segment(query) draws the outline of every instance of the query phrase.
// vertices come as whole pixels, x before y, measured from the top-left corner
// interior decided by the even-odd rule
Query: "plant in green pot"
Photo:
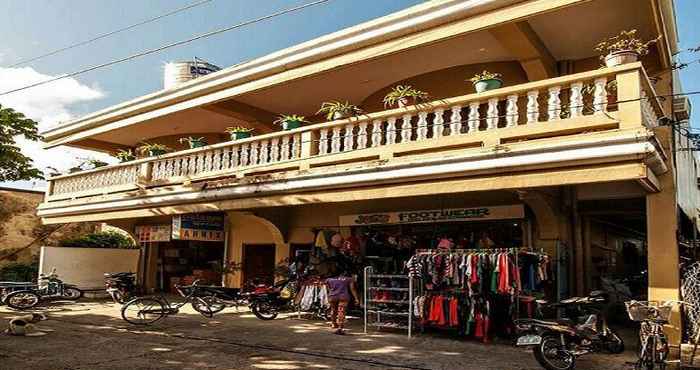
[[[191,137],[185,137],[178,139],[181,144],[187,143],[188,144],[190,149],[198,148],[203,147],[207,145],[207,143],[204,137],[195,137],[189,136]]]
[[[633,29],[628,31],[623,30],[617,35],[600,42],[596,45],[595,50],[601,53],[600,59],[604,61],[607,67],[611,67],[619,65],[638,61],[640,56],[648,54],[650,45],[654,44],[659,38],[654,39],[644,42],[637,36],[637,30]]]
[[[280,115],[278,119],[274,121],[274,123],[282,126],[283,130],[292,130],[300,127],[302,123],[310,123],[304,116],[294,115]]]
[[[254,128],[249,128],[241,126],[233,126],[225,129],[225,132],[229,134],[231,138],[231,140],[237,140],[251,137],[254,130]]]
[[[116,158],[122,163],[128,162],[136,159],[136,157],[131,149],[122,149],[117,151],[114,155],[115,159]]]
[[[101,160],[90,158],[86,158],[83,163],[88,165],[91,169],[107,166],[109,164],[106,162]]]
[[[429,98],[429,93],[416,89],[409,85],[397,85],[384,97],[383,102],[386,108],[398,106],[399,108],[424,102]]]
[[[337,101],[331,101],[329,102],[323,102],[320,108],[317,113],[318,114],[324,113],[326,115],[326,119],[331,120],[337,120],[351,117],[359,115],[363,113],[362,109],[355,105],[350,103],[347,101],[343,102]]]
[[[153,156],[159,156],[167,153],[171,149],[165,145],[156,143],[151,143],[145,142],[140,146],[139,146],[138,150],[142,155]]]
[[[477,93],[481,93],[486,91],[500,88],[503,84],[502,75],[498,73],[494,73],[484,70],[484,71],[475,75],[467,81],[472,82]]]

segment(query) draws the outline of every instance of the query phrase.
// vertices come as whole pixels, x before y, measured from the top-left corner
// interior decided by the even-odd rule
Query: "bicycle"
[[[178,313],[180,308],[190,302],[192,308],[203,316],[209,318],[213,317],[215,311],[206,300],[196,294],[198,293],[197,285],[200,280],[195,280],[192,285],[187,286],[175,285],[176,289],[181,296],[184,297],[184,301],[172,305],[164,295],[141,297],[135,298],[125,303],[121,310],[122,319],[131,324],[136,325],[151,325],[168,316],[173,315]]]
[[[629,316],[632,321],[640,322],[640,347],[639,358],[635,366],[635,370],[653,370],[657,368],[661,370],[665,370],[669,351],[668,340],[663,330],[663,326],[668,323],[673,308],[676,303],[681,304],[688,304],[681,301],[634,301],[624,302]]]

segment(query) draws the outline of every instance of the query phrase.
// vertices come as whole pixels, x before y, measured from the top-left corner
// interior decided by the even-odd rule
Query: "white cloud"
[[[54,126],[61,122],[75,118],[69,109],[71,105],[98,99],[104,97],[104,93],[97,88],[84,85],[72,78],[66,78],[48,84],[9,94],[0,97],[0,105],[14,109],[37,121],[41,131]],[[114,162],[114,160],[105,154],[66,147],[62,147],[45,150],[41,148],[41,143],[28,141],[21,138],[16,139],[24,154],[33,159],[37,168],[43,170],[47,167],[54,167],[61,170],[74,166],[80,161],[75,158],[82,158],[89,157]],[[0,91],[6,91],[49,79],[55,77],[37,72],[32,67],[12,68],[0,68]],[[25,187],[43,187],[42,183],[19,182],[11,184],[0,184]]]

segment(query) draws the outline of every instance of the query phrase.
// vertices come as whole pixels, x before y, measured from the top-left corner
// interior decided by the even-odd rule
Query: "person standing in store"
[[[346,271],[342,271],[339,276],[326,279],[329,292],[329,301],[331,308],[331,318],[332,328],[335,329],[334,333],[343,336],[344,332],[345,316],[347,307],[352,297],[354,300],[355,304],[359,304],[359,296],[353,279]]]

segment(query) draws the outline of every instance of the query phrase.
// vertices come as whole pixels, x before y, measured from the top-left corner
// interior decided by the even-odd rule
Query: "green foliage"
[[[337,119],[336,114],[344,118],[347,117],[356,116],[361,114],[364,112],[359,107],[346,101],[345,102],[335,101],[328,102],[323,102],[317,114],[326,113],[326,119],[330,120]]]
[[[309,123],[309,121],[303,116],[298,115],[294,114],[290,115],[283,114],[278,116],[278,119],[273,122],[275,124],[281,125],[286,122],[294,122],[305,123]]]
[[[118,159],[121,163],[128,162],[136,159],[135,155],[131,149],[119,149],[114,155],[114,157]]]
[[[499,73],[493,73],[486,70],[485,70],[481,73],[479,73],[467,80],[473,83],[476,83],[480,81],[488,80],[492,79],[496,79],[500,80],[503,76]]]
[[[232,127],[227,127],[225,130],[226,133],[232,134],[242,132],[251,132],[255,130],[254,128],[250,128],[242,126],[230,126]]]
[[[26,140],[36,141],[41,138],[38,133],[37,122],[26,117],[21,113],[9,108],[3,108],[0,104],[0,181],[15,181],[22,180],[43,179],[42,173],[34,167],[32,159],[22,154],[15,141],[15,136],[23,136]]]
[[[406,102],[410,99],[413,99],[415,103],[425,102],[429,97],[429,93],[416,89],[409,85],[397,85],[384,97],[383,102],[386,108],[387,107],[397,106],[400,102]]]
[[[26,282],[30,282],[36,279],[38,275],[38,260],[33,261],[35,262],[29,263],[12,262],[0,267],[0,281]]]
[[[117,248],[126,249],[137,248],[132,239],[120,233],[112,231],[108,231],[104,232],[99,232],[87,234],[80,236],[63,240],[58,244],[62,247],[93,248]]]

